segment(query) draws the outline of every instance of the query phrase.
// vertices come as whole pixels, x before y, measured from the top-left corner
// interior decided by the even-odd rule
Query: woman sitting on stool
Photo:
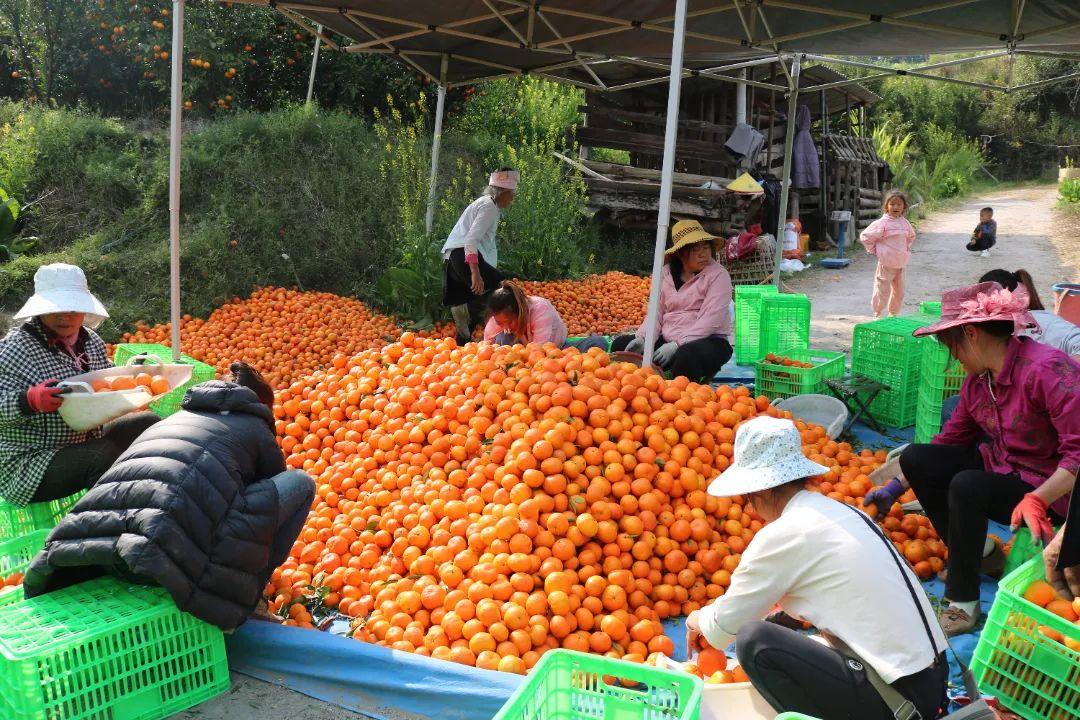
[[[1060,351],[1018,334],[1034,325],[1023,286],[1010,293],[994,281],[945,292],[942,299],[941,321],[916,331],[915,336],[936,335],[966,370],[957,409],[931,444],[910,444],[899,457],[901,475],[867,494],[863,501],[886,513],[910,485],[949,551],[945,579],[949,605],[938,618],[948,636],[972,631],[979,617],[979,573],[1001,570],[983,559],[996,557],[986,547],[988,520],[1028,526],[1036,539],[1049,540],[1052,535],[1051,522],[1062,522],[1080,464],[1080,365]]]
[[[308,515],[316,488],[309,474],[287,469],[274,433],[273,392],[257,372],[243,363],[232,363],[233,381],[210,381],[190,388],[183,401],[183,410],[160,422],[136,441],[49,535],[44,550],[33,560],[24,580],[26,596],[32,597],[112,571],[132,580],[160,584],[168,591],[179,608],[227,631],[238,626],[251,615],[273,570],[285,560]]]
[[[583,352],[592,347],[607,347],[606,339],[602,336],[591,336],[568,344],[568,333],[564,322],[554,305],[546,299],[538,296],[527,296],[522,288],[512,281],[502,281],[499,288],[493,292],[488,301],[488,308],[491,314],[484,331],[484,341],[502,345],[551,343],[561,348],[573,346]]]
[[[731,357],[732,348],[729,342],[732,321],[730,307],[733,291],[729,274],[722,264],[716,261],[714,251],[721,239],[706,233],[698,221],[679,221],[672,229],[672,247],[665,252],[666,264],[662,271],[656,348],[653,357],[654,363],[674,376],[684,376],[696,382],[709,382]],[[647,317],[635,334],[616,337],[612,344],[612,351],[641,352],[644,348]]]
[[[71,429],[58,413],[64,392],[56,383],[71,377],[112,367],[103,340],[93,331],[109,316],[103,305],[89,290],[83,270],[76,266],[57,263],[40,267],[35,274],[35,292],[14,317],[20,323],[0,343],[0,498],[16,505],[53,501],[91,487],[120,454],[144,431],[160,419],[152,412],[131,413],[92,431],[80,432]]]

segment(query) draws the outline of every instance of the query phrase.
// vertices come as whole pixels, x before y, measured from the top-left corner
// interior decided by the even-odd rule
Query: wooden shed
[[[744,168],[779,175],[783,162],[783,143],[786,126],[783,93],[757,87],[752,83],[787,84],[778,65],[752,68],[746,86],[703,77],[688,77],[683,82],[671,213],[677,218],[696,218],[714,232],[729,234],[743,229],[746,202],[724,189]],[[616,93],[588,92],[583,106],[584,122],[573,129],[580,157],[566,159],[582,168],[589,192],[589,207],[605,222],[627,230],[655,228],[667,97],[666,84],[655,84]],[[824,187],[794,192],[790,207],[800,213],[805,228],[815,228],[818,235],[824,234],[821,210],[850,210],[857,214],[861,197],[880,197],[877,169],[882,166],[870,143],[857,135],[867,135],[866,108],[881,98],[858,84],[826,89],[804,98],[813,122],[812,134],[818,147]],[[764,137],[760,152],[751,161],[741,160],[724,146],[737,124],[740,92],[745,92],[746,121]],[[809,87],[848,79],[823,65],[804,68],[799,85]]]

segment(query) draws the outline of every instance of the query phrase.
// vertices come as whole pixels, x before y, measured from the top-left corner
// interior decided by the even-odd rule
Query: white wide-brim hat
[[[759,417],[742,424],[736,433],[733,465],[710,483],[707,490],[709,494],[720,497],[742,495],[772,488],[791,481],[826,473],[830,469],[806,459],[803,452],[800,434],[792,421],[769,417]]]
[[[76,266],[62,263],[55,263],[40,267],[34,275],[35,292],[14,317],[14,321],[23,322],[45,314],[75,312],[85,314],[84,325],[92,329],[97,328],[109,315],[103,304],[89,291],[85,275],[82,269]]]

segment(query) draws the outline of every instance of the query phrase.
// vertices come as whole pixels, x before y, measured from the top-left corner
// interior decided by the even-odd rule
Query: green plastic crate
[[[920,381],[917,398],[915,429],[915,443],[929,443],[940,430],[942,425],[941,413],[944,400],[959,393],[967,373],[961,364],[952,357],[947,347],[933,338],[922,339],[923,349],[920,365]]]
[[[23,507],[0,501],[0,542],[17,538],[37,530],[48,530],[54,527],[86,492],[82,491],[68,497],[44,503],[32,503]]]
[[[222,631],[178,610],[164,589],[125,584],[113,578],[102,578],[0,608],[0,716],[7,720],[158,720],[188,708],[228,690],[229,677]]]
[[[1003,577],[1010,574],[1031,559],[1042,552],[1042,546],[1032,541],[1030,530],[1024,525],[1014,535],[1010,549],[1003,572]]]
[[[1072,650],[1040,633],[1038,627],[1044,626],[1061,633],[1067,638],[1080,643],[1080,626],[1050,612],[1024,599],[1023,593],[1030,583],[1045,578],[1042,556],[1033,558],[1001,580],[995,601],[988,616],[973,657],[972,668],[981,691],[997,698],[1003,707],[1025,718],[1080,718],[1080,652]]]
[[[886,425],[896,428],[909,427],[915,423],[919,388],[922,353],[927,340],[913,337],[914,331],[931,323],[934,318],[920,314],[907,316],[884,318],[854,326],[852,372],[888,385],[890,389],[879,393],[869,408],[873,417]]]
[[[755,366],[755,393],[774,399],[778,399],[807,394],[820,394],[826,392],[825,379],[843,379],[846,369],[846,357],[844,353],[810,349],[804,350],[797,349],[775,354],[801,362],[814,363],[814,368],[796,368],[767,363],[764,359]]]
[[[783,354],[798,349],[809,349],[811,306],[809,298],[801,294],[776,294],[763,297],[760,310],[760,341],[755,362],[759,361],[769,353]]]
[[[180,409],[183,398],[188,388],[205,381],[214,379],[216,375],[216,368],[181,353],[180,363],[193,365],[192,378],[186,383],[172,390],[151,404],[150,409],[162,417],[167,417]],[[118,366],[126,365],[131,358],[140,355],[149,355],[160,359],[164,362],[173,362],[171,347],[159,344],[120,344],[115,347],[114,364]]]
[[[493,720],[643,720],[697,720],[704,687],[700,679],[689,674],[558,648],[545,654]]]
[[[734,355],[738,365],[751,366],[759,360],[758,350],[760,341],[760,306],[763,297],[778,294],[775,285],[741,285],[734,288],[735,321],[735,338]]]
[[[42,550],[51,530],[39,530],[17,538],[0,543],[0,579],[5,578],[14,573],[25,573],[35,555]],[[23,599],[23,591],[21,585],[8,589],[0,589],[0,606],[8,605]]]
[[[925,301],[919,304],[920,312],[921,313],[940,317],[941,313],[941,301]]]
[[[811,716],[801,714],[792,712],[787,712],[777,716],[774,720],[819,720]]]

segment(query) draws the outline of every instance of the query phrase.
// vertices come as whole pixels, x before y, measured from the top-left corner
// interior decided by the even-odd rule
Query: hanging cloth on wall
[[[815,143],[811,135],[811,119],[810,110],[807,105],[798,105],[795,122],[795,132],[791,170],[792,178],[792,187],[799,189],[820,187],[820,174],[819,157]]]
[[[738,123],[726,142],[725,146],[739,161],[739,166],[744,169],[752,167],[765,142],[765,137],[748,123]]]

